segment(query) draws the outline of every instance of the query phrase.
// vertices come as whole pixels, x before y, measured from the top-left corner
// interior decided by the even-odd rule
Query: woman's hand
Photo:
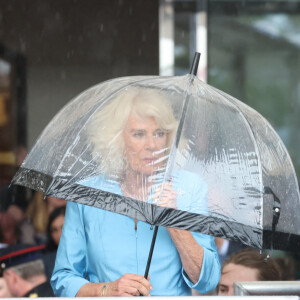
[[[160,184],[156,189],[154,193],[153,199],[153,203],[159,206],[167,207],[175,209],[177,209],[177,203],[176,199],[177,195],[175,191],[172,186],[173,182],[172,181],[170,182],[165,182],[164,184]],[[163,188],[162,195],[161,193],[162,187]]]
[[[139,296],[141,295],[146,296],[150,296],[150,292],[148,291],[152,290],[152,286],[149,280],[149,276],[147,281],[143,276],[134,274],[125,274],[120,278],[115,281],[106,284],[106,291],[104,290],[103,296],[111,297],[118,296]]]
[[[146,296],[150,296],[150,290],[152,290],[152,286],[149,281],[150,277],[149,275],[147,281],[143,276],[134,274],[126,274],[121,277],[115,281],[111,282],[99,283],[87,283],[81,287],[75,297],[104,297],[127,296],[139,296],[141,295]]]

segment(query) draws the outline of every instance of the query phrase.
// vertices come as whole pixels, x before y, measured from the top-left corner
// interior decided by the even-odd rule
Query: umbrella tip
[[[197,76],[198,67],[200,59],[200,55],[202,55],[198,52],[195,52],[195,53],[191,69],[190,70],[190,74],[196,76]]]

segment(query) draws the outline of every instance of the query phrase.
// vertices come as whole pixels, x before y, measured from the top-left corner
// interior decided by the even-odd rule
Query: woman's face
[[[63,215],[59,215],[58,217],[54,219],[52,223],[50,228],[51,236],[55,244],[58,245],[59,243],[62,232],[63,225],[65,217]]]
[[[130,114],[129,118],[124,131],[125,153],[130,169],[144,175],[150,175],[157,170],[157,168],[161,166],[163,162],[159,160],[164,155],[167,144],[167,132],[159,126],[153,117],[140,117],[134,114]]]

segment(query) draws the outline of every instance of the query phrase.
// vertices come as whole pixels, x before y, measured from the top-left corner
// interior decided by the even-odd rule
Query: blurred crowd
[[[53,197],[45,196],[39,192],[34,192],[22,187],[15,186],[9,187],[2,184],[1,191],[0,222],[0,297],[50,297],[54,296],[49,283],[54,266],[57,248],[59,243],[65,216],[65,211],[66,201]]]

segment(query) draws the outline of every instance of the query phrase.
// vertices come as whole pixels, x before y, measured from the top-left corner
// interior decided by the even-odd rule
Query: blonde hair
[[[107,176],[112,175],[118,179],[123,175],[127,163],[124,153],[124,147],[123,132],[130,114],[134,113],[142,117],[154,117],[155,121],[168,133],[167,147],[170,149],[177,127],[177,122],[173,114],[173,110],[169,101],[160,91],[154,89],[138,87],[128,87],[119,93],[114,98],[107,100],[109,101],[106,105],[95,112],[87,126],[87,135],[93,146],[93,154],[97,159],[99,163],[99,169],[101,173]]]
[[[40,192],[35,192],[35,193],[27,209],[26,213],[26,217],[32,220],[33,225],[35,230],[39,233],[46,233],[46,229],[48,222],[48,217],[49,219],[47,208],[47,201],[44,200],[44,194]]]

